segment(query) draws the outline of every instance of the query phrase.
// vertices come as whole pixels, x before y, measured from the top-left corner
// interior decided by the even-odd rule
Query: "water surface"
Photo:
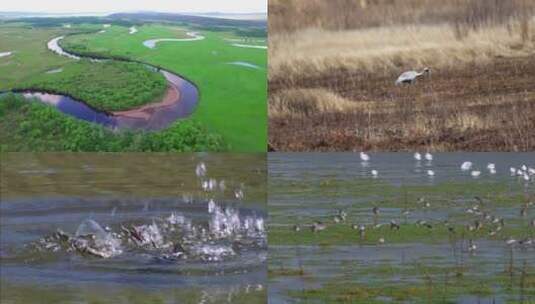
[[[20,154],[14,153],[2,155],[0,220],[1,226],[0,261],[2,270],[0,280],[2,285],[1,302],[21,303],[36,301],[52,302],[56,301],[81,302],[91,300],[103,303],[134,302],[144,303],[157,301],[197,303],[203,300],[207,303],[264,303],[267,245],[263,223],[266,217],[265,204],[265,158],[260,155],[241,155],[185,154],[165,155],[129,154],[120,155]],[[90,245],[90,248],[110,249],[111,256],[100,257],[75,250],[53,237],[58,229],[71,237],[73,242],[83,240],[88,233],[96,236],[96,240],[108,240],[102,245]],[[122,236],[125,229],[137,229],[143,239]]]
[[[152,49],[156,47],[156,44],[160,42],[184,42],[197,41],[205,39],[205,37],[197,33],[191,32],[186,33],[186,35],[192,38],[166,38],[152,39],[144,41],[143,44],[145,46]]]

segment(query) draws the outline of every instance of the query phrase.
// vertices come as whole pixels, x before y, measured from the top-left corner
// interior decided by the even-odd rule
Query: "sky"
[[[4,1],[2,0],[0,4],[0,11],[9,12],[32,12],[55,13],[77,13],[98,12],[102,13],[144,11],[173,12],[194,12],[198,13],[207,12],[240,13],[265,13],[267,10],[267,0],[160,0],[87,0],[83,1],[49,0],[45,1],[41,0],[11,0]]]

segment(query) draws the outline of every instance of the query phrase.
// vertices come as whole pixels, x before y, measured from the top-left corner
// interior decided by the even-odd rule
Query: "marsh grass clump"
[[[297,89],[295,90],[287,90],[278,95],[272,96],[269,106],[269,111],[270,115],[286,115],[295,116],[293,115],[308,117],[324,112],[334,112],[355,109],[355,104],[342,98],[333,93],[323,89]]]

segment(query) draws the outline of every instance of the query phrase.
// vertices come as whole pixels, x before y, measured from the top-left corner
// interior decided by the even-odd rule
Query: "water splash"
[[[172,260],[196,260],[208,262],[218,262],[236,257],[242,250],[267,248],[267,235],[263,217],[253,212],[218,203],[214,198],[208,198],[201,202],[195,201],[191,195],[183,194],[184,202],[188,204],[199,204],[207,209],[205,213],[189,216],[175,211],[159,217],[152,217],[144,222],[123,222],[104,228],[92,218],[81,223],[73,235],[60,231],[45,237],[35,243],[34,247],[41,251],[57,252],[61,251],[84,256],[88,254],[94,256],[102,258],[112,258],[126,253],[148,255],[158,259]],[[197,177],[201,182],[201,187],[205,192],[218,191],[224,191],[226,186],[222,179],[219,183],[216,179],[207,177],[207,169],[205,164],[201,162],[196,166],[195,173]],[[235,197],[240,200],[244,198],[243,183],[235,192]],[[143,212],[148,213],[150,209],[150,202],[145,200]],[[111,214],[116,215],[116,207]]]
[[[151,222],[144,224],[122,223],[116,227],[103,227],[95,221],[90,219],[81,223],[73,235],[59,230],[55,233],[45,237],[34,243],[33,247],[40,251],[57,252],[61,251],[74,254],[104,258],[112,258],[125,253],[134,254],[150,254],[157,258],[198,260],[212,262],[218,262],[238,255],[240,251],[249,248],[262,248],[267,246],[267,237],[264,224],[264,218],[255,214],[242,215],[238,209],[232,207],[219,205],[212,199],[206,203],[208,214],[207,220],[195,220],[175,211],[166,216],[153,218]]]

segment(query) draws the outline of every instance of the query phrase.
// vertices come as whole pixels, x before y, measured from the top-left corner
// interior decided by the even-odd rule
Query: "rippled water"
[[[0,256],[2,289],[1,302],[32,302],[31,296],[41,295],[47,302],[62,299],[73,301],[85,301],[89,299],[112,303],[128,300],[131,295],[140,295],[136,302],[171,301],[187,297],[191,303],[248,302],[263,302],[265,290],[265,262],[267,255],[265,224],[265,159],[259,155],[219,155],[197,154],[164,155],[130,154],[119,155],[21,154],[3,154],[2,159],[2,203],[0,207],[1,236]]]

